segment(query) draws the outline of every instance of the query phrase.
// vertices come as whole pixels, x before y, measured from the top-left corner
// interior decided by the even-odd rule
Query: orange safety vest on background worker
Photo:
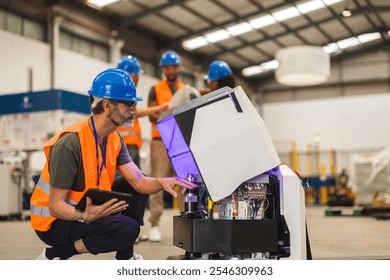
[[[157,104],[160,105],[164,103],[168,102],[172,100],[173,94],[166,80],[162,80],[157,83],[154,87],[155,91]],[[151,135],[152,139],[157,139],[161,138],[160,134],[157,127],[155,123],[151,123]],[[177,82],[177,91],[185,87],[186,84],[182,82]]]
[[[134,145],[138,147],[139,148],[141,148],[143,141],[142,143],[141,132],[141,127],[138,119],[135,119],[133,123],[133,128],[119,127],[117,130],[122,137],[126,145]]]
[[[70,190],[67,195],[67,202],[72,205],[76,205],[88,189],[93,188],[97,188],[97,166],[102,165],[102,156],[100,148],[98,152],[99,161],[97,164],[96,154],[95,137],[88,124],[89,117],[72,125],[54,136],[44,147],[44,151],[47,159],[43,170],[37,184],[31,197],[31,224],[34,229],[40,231],[47,231],[50,227],[52,223],[56,218],[51,216],[49,211],[50,179],[50,174],[48,170],[49,162],[50,149],[58,140],[63,135],[70,132],[77,133],[80,140],[82,159],[85,176],[85,189],[81,192],[77,192]],[[116,167],[116,160],[121,148],[121,143],[119,135],[115,133],[108,135],[108,140],[106,150],[109,151],[106,156],[105,165],[100,175],[100,189],[105,190],[110,190],[114,179]]]

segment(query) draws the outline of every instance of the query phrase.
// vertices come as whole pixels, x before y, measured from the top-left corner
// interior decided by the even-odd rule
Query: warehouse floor
[[[328,207],[313,206],[307,208],[307,222],[310,242],[313,259],[329,259],[333,260],[344,259],[359,259],[363,260],[368,259],[390,259],[390,220],[378,220],[372,217],[355,217],[347,214],[352,213],[352,208],[344,208],[341,216],[325,216],[325,211]],[[40,253],[45,246],[38,238],[30,227],[29,221],[11,221],[0,221],[0,260],[26,260],[35,259]],[[171,256],[178,256],[183,254],[183,250],[172,245],[172,216],[177,214],[177,210],[169,209],[164,211],[162,219],[161,227],[163,235],[163,240],[158,243],[153,243],[146,241],[141,242],[135,245],[136,252],[141,254],[145,259],[154,260],[164,260]],[[112,253],[95,256],[87,254],[74,257],[71,259],[101,259],[105,260],[114,258]],[[141,229],[141,234],[147,233],[149,228],[148,223]],[[150,213],[146,213],[145,219],[146,221]]]

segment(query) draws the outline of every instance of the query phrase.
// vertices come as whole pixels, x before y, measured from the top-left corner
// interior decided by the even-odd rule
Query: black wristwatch
[[[84,212],[78,212],[77,219],[78,222],[88,224],[88,222],[83,219],[82,214]]]

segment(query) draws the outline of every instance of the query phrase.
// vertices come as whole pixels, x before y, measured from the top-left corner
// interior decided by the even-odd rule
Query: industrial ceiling
[[[212,60],[221,59],[229,63],[234,72],[249,83],[255,85],[270,76],[275,67],[269,63],[274,60],[276,51],[289,46],[300,45],[312,45],[326,47],[333,61],[349,56],[380,49],[388,49],[390,41],[390,1],[386,0],[226,0],[120,0],[106,6],[99,7],[84,0],[61,0],[59,1],[46,1],[47,6],[52,6],[70,3],[108,20],[110,31],[135,30],[154,40],[160,53],[165,50],[172,49],[191,58],[205,68]],[[260,74],[249,75],[249,70],[260,70]],[[189,39],[198,47],[189,47]],[[350,10],[350,16],[344,16],[345,10]]]

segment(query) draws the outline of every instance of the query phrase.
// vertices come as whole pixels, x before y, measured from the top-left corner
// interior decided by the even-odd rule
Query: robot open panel
[[[225,87],[184,103],[162,114],[157,124],[173,168],[178,176],[196,183],[199,188],[187,192],[185,196],[185,211],[179,216],[174,217],[173,244],[185,250],[184,258],[229,259],[233,258],[248,259],[306,259],[305,203],[303,190],[300,179],[286,165],[280,165],[280,161],[264,122],[240,86],[233,89]]]

